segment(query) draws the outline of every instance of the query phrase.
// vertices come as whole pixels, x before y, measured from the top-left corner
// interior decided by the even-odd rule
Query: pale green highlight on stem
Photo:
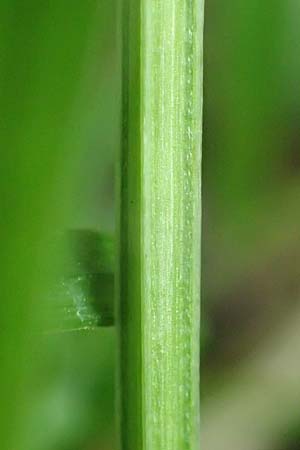
[[[142,25],[142,64],[143,69],[142,84],[142,215],[142,297],[143,407],[144,445],[146,449],[176,450],[199,448],[199,356],[200,284],[200,192],[201,100],[201,58],[202,6],[199,1],[154,0],[143,4]]]
[[[200,305],[200,194],[202,103],[202,64],[203,0],[126,0],[124,7],[123,88],[123,145],[121,161],[121,216],[118,317],[121,355],[120,382],[121,445],[123,450],[195,450],[199,448],[199,337]]]

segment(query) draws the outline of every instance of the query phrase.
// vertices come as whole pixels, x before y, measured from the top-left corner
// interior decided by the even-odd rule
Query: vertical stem
[[[199,332],[200,310],[200,199],[202,96],[202,66],[203,0],[124,0],[123,10],[123,134],[120,173],[120,259],[118,279],[118,316],[120,347],[120,417],[122,450],[191,450],[199,448]]]

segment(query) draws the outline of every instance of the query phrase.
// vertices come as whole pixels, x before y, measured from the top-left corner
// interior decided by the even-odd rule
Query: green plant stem
[[[203,0],[125,0],[123,8],[123,137],[120,170],[120,262],[118,272],[118,316],[120,352],[120,403],[121,449],[126,450],[190,450],[199,448],[199,331],[200,309],[200,179],[201,153]]]

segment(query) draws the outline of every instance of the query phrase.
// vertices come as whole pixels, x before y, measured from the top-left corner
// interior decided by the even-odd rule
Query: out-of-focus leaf
[[[114,319],[114,265],[115,255],[113,238],[90,230],[73,230],[68,232],[63,236],[62,249],[62,267],[59,277],[50,293],[47,303],[49,307],[48,317],[49,331],[61,331],[91,329],[100,326],[108,326],[113,325]]]
[[[37,336],[32,337],[32,331],[43,316],[43,304],[40,300],[47,290],[56,266],[55,258],[49,246],[49,237],[53,231],[62,227],[68,206],[66,198],[70,176],[70,161],[75,161],[81,151],[86,148],[88,139],[87,122],[94,101],[100,101],[94,85],[93,92],[86,89],[93,61],[90,52],[98,23],[98,2],[94,0],[72,3],[55,0],[50,2],[5,0],[0,3],[0,128],[0,206],[0,234],[1,238],[0,261],[1,284],[0,299],[0,424],[1,450],[23,449],[30,450],[30,443],[26,447],[19,431],[30,405],[30,397],[27,383],[34,365],[35,353],[42,345]]]

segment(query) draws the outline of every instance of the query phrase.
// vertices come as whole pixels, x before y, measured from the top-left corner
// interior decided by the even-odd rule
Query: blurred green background
[[[1,450],[115,450],[114,403],[115,337],[113,328],[63,333],[47,333],[45,306],[48,289],[61,266],[60,249],[55,244],[57,235],[66,228],[87,228],[113,233],[115,225],[114,172],[116,153],[120,140],[120,69],[117,3],[92,0],[70,3],[54,0],[50,2],[3,0],[0,7],[0,101],[1,115],[0,146],[1,245],[0,256],[0,432]],[[204,86],[203,183],[202,332],[201,350],[202,450],[300,450],[300,234],[299,230],[300,206],[300,3],[296,0],[254,0],[250,2],[207,0],[206,5]]]

